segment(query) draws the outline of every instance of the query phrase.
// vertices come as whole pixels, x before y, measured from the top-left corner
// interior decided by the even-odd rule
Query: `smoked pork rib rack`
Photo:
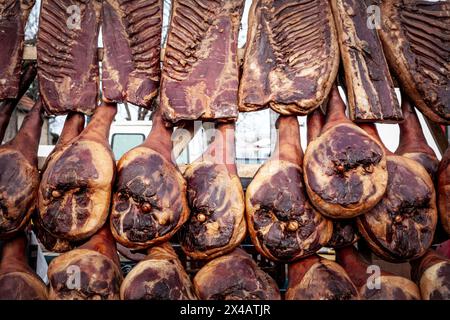
[[[360,0],[332,0],[331,2],[336,22],[336,27],[338,31],[339,43],[345,74],[349,103],[350,118],[355,121],[380,122],[397,122],[403,119],[401,110],[395,94],[393,83],[383,51],[382,45],[375,27],[369,28],[368,23],[369,18],[365,2]]]
[[[286,115],[305,115],[320,105],[328,94],[338,71],[339,63],[339,50],[333,17],[329,3],[325,0],[284,0],[280,1],[260,0],[255,0],[250,10],[247,46],[244,59],[243,71],[239,91],[239,111],[255,111],[269,106],[278,113]]]
[[[24,36],[25,27],[27,22],[29,13],[34,5],[35,0],[0,0],[0,85],[0,100],[10,98],[16,98],[18,94],[21,71]]]
[[[238,73],[239,68],[237,50],[238,32],[244,4],[244,0],[174,0],[172,4],[172,14],[162,73],[161,90],[161,106],[164,118],[174,123],[180,120],[211,119],[224,119],[228,120],[237,119],[238,109],[236,104],[239,84]]]
[[[433,2],[420,0],[387,0],[382,2],[381,6],[382,28],[379,30],[385,53],[390,66],[396,74],[403,88],[414,103],[428,118],[436,122],[450,124],[450,118],[450,1]]]
[[[101,2],[97,0],[43,0],[41,6],[40,21],[37,46],[38,72],[40,87],[40,91],[47,113],[54,115],[66,114],[70,111],[76,111],[92,115],[97,101],[99,76],[97,50],[98,33],[101,10]]]
[[[150,108],[153,99],[157,93],[160,77],[160,57],[163,1],[159,0],[107,0],[103,2],[102,32],[103,36],[104,54],[102,68],[102,75],[103,99],[107,101],[122,102],[126,101],[144,108]]]

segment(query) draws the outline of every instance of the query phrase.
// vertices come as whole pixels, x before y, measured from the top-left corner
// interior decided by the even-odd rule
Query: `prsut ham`
[[[134,0],[130,1],[108,0],[103,2],[102,11],[102,38],[104,49],[104,55],[102,63],[102,75],[103,99],[107,101],[122,102],[126,101],[144,108],[150,108],[159,86],[160,74],[161,35],[163,11],[163,0]]]
[[[382,197],[386,190],[388,177],[386,166],[386,154],[381,144],[372,138],[363,130],[358,127],[345,116],[345,106],[339,95],[338,89],[335,85],[330,94],[328,106],[326,123],[322,129],[319,137],[310,142],[306,151],[303,164],[304,177],[307,192],[313,205],[328,217],[340,219],[351,218],[360,215],[374,207]]]
[[[65,121],[64,126],[59,139],[52,153],[48,156],[44,165],[41,171],[45,172],[48,165],[56,155],[76,138],[81,133],[84,128],[85,121],[85,117],[82,113],[74,112],[70,112]],[[35,232],[37,237],[42,245],[48,250],[54,252],[65,252],[75,248],[75,243],[63,238],[59,238],[54,236],[48,231],[44,227],[38,212],[37,212],[32,216],[33,224],[33,229]]]
[[[415,110],[407,96],[403,93],[402,98],[402,108],[405,121],[399,124],[400,130],[400,142],[395,154],[414,160],[421,164],[427,171],[434,181],[436,176],[439,164],[439,161],[433,149],[428,145],[425,137],[418,117]]]
[[[161,82],[161,108],[164,118],[174,123],[183,120],[210,119],[233,120],[237,119],[238,109],[236,104],[239,84],[239,65],[237,51],[239,27],[245,0],[173,0],[171,18],[166,47]]]
[[[437,176],[438,176],[438,184],[437,188],[438,192],[438,207],[440,215],[440,220],[443,227],[449,236],[450,234],[450,178],[450,147],[448,147],[440,163]]]
[[[99,74],[97,51],[98,34],[101,14],[101,0],[42,0],[41,7],[37,45],[38,74],[41,94],[47,113],[53,115],[66,114],[70,111],[77,111],[91,115],[97,105]]]
[[[259,268],[254,260],[244,251],[239,248],[228,254],[212,260],[199,270],[195,276],[193,281],[195,290],[199,298],[205,300],[280,300],[280,293],[276,283],[271,277]]]
[[[281,114],[288,115],[306,115],[320,105],[327,96],[330,90],[337,73],[339,65],[339,49],[334,21],[330,5],[327,0],[284,0],[280,1],[266,0],[254,0],[249,15],[249,25],[247,35],[247,42],[239,91],[239,111],[253,111],[269,107]]]
[[[421,300],[420,291],[416,284],[409,279],[392,274],[376,268],[376,265],[371,265],[364,260],[353,246],[348,246],[337,251],[336,256],[336,262],[345,269],[350,278],[359,290],[361,298],[367,300]],[[377,274],[378,270],[381,274]]]
[[[119,258],[117,254],[116,244],[108,226],[105,225],[83,245],[71,251],[65,253],[53,259],[49,266],[47,273],[49,280],[49,299],[54,300],[118,300],[120,288],[123,279],[120,267]]]
[[[187,196],[191,211],[191,217],[180,231],[182,248],[186,254],[195,259],[210,259],[230,252],[243,241],[246,234],[245,207],[244,195],[235,162],[235,123],[223,123],[216,126],[214,140],[200,158],[188,165],[184,173],[187,184]]]
[[[29,221],[31,215],[36,207],[37,193],[39,185],[39,178],[37,154],[43,121],[42,110],[42,102],[38,100],[31,111],[27,115],[19,131],[14,139],[0,147],[0,239],[12,237],[25,227]]]
[[[341,55],[345,72],[346,86],[348,91],[349,113],[352,120],[360,122],[397,122],[403,120],[402,111],[397,100],[393,83],[385,57],[380,39],[375,26],[370,27],[369,22],[368,9],[365,1],[357,0],[332,0],[331,2],[338,32]]]
[[[314,255],[289,265],[289,282],[285,298],[288,300],[359,300],[360,296],[357,289],[344,269],[338,264],[330,260]]]
[[[128,274],[121,285],[120,296],[122,300],[196,300],[197,298],[191,280],[185,271],[172,246],[167,242],[162,245],[150,248],[147,256],[144,260],[139,262]]]
[[[28,264],[27,257],[27,239],[24,232],[17,234],[14,238],[4,242],[0,258],[0,300],[47,300],[48,296],[46,285],[32,269]]]
[[[15,108],[34,80],[36,76],[37,70],[36,63],[26,63],[22,69],[17,96],[16,98],[5,100],[2,104],[0,101],[0,145],[4,137],[11,117]]]
[[[450,62],[449,58],[450,52],[450,40],[448,31],[450,27],[450,3],[446,1],[400,0],[387,0],[381,2],[381,28],[379,32],[384,48],[384,52],[389,63],[399,80],[402,86],[417,108],[429,118],[434,121],[446,124],[450,123]]]
[[[383,146],[387,155],[388,184],[386,192],[379,203],[365,214],[357,217],[358,229],[374,253],[386,260],[394,262],[404,262],[422,256],[431,245],[436,227],[437,221],[436,194],[432,179],[424,167],[415,161],[405,157],[395,155]],[[364,124],[360,126],[375,139],[382,143],[374,124]]]
[[[311,204],[308,200],[303,180],[303,171],[302,167],[303,157],[300,141],[299,123],[296,116],[280,116],[277,121],[278,133],[278,141],[274,152],[271,157],[256,173],[246,192],[246,210],[250,236],[258,251],[269,259],[277,261],[292,261],[313,254],[328,242],[332,233],[332,222],[320,214]]]
[[[419,285],[422,297],[425,300],[450,300],[450,260],[444,257],[432,250],[428,250],[421,258],[411,262],[412,267],[411,274],[412,279]]]
[[[80,241],[88,238],[101,228],[106,221],[109,213],[111,199],[112,187],[115,177],[115,160],[109,144],[109,130],[117,111],[117,104],[103,104],[97,108],[93,117],[82,133],[66,143],[59,145],[51,157],[42,176],[38,197],[39,215],[43,227],[55,237],[73,241]]]
[[[14,99],[18,97],[21,72],[24,37],[25,29],[29,14],[36,0],[0,0],[0,43],[2,44],[0,48],[0,100],[9,99]]]
[[[119,243],[127,247],[137,249],[147,248],[165,242],[171,238],[189,218],[189,208],[186,193],[186,181],[176,166],[172,157],[172,128],[167,126],[158,108],[152,116],[152,129],[144,143],[124,154],[117,164],[117,179],[115,184],[110,221],[112,231],[114,236]]]

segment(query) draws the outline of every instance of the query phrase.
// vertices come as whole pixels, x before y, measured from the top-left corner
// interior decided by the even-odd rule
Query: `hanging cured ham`
[[[134,0],[130,1],[109,0],[103,1],[102,14],[102,38],[104,49],[104,54],[102,64],[102,76],[103,100],[112,102],[129,102],[135,105],[149,109],[159,87],[160,72],[161,31],[162,27],[163,5],[163,0]]]
[[[25,29],[29,14],[35,3],[35,0],[2,0],[0,3],[0,41],[1,45],[0,50],[0,100],[17,98],[19,92],[19,88],[21,73],[22,59]]]
[[[164,118],[174,123],[181,120],[212,119],[231,120],[236,119],[238,114],[237,101],[239,78],[239,65],[237,51],[238,33],[245,0],[173,0],[172,5],[171,20],[169,29],[161,80],[161,108]]]
[[[66,114],[70,111],[76,111],[88,114],[92,114],[97,104],[99,75],[97,51],[99,26],[101,13],[101,2],[97,0],[41,0],[41,7],[37,45],[38,72],[41,96],[47,113],[53,115]]]
[[[271,260],[280,261],[292,261],[313,254],[328,242],[332,233],[332,222],[320,214],[311,204],[308,200],[303,180],[303,171],[302,167],[303,157],[300,141],[299,123],[296,116],[280,116],[277,122],[278,134],[278,141],[274,152],[271,157],[258,171],[246,191],[246,206],[249,231],[252,240],[259,252]]]
[[[44,283],[28,264],[27,257],[27,240],[25,234],[21,233],[14,238],[4,242],[0,258],[0,300],[47,300],[48,295],[46,286]]]
[[[123,282],[120,291],[121,300],[197,300],[191,280],[185,271],[173,248],[167,242],[159,246],[154,247],[148,250],[148,254],[146,258],[135,266],[126,277]]]
[[[345,73],[349,104],[350,118],[355,121],[380,122],[397,122],[403,120],[402,111],[397,100],[393,83],[379,37],[375,26],[371,27],[369,23],[368,9],[366,3],[360,0],[332,0],[331,2],[338,32],[340,49]]]
[[[172,157],[172,127],[166,127],[167,123],[162,118],[158,108],[152,116],[152,129],[146,140],[142,144],[123,155],[118,164],[118,170],[114,191],[110,221],[112,232],[117,241],[127,247],[137,249],[147,248],[168,241],[180,228],[187,220],[189,216],[189,209],[186,194],[186,182],[176,166]]]
[[[339,65],[339,50],[334,21],[330,5],[327,0],[300,1],[294,0],[275,1],[271,0],[254,0],[249,15],[249,25],[247,33],[247,42],[239,91],[239,111],[253,111],[269,107],[281,114],[288,115],[306,115],[320,105],[327,96],[330,90],[337,73]]]
[[[393,69],[403,88],[416,106],[431,120],[445,124],[450,124],[450,66],[449,58],[450,52],[450,40],[448,32],[450,28],[450,3],[446,1],[400,0],[387,0],[381,2],[381,28],[379,32],[384,48],[384,52],[391,68]]]
[[[187,184],[187,196],[191,211],[191,216],[180,232],[182,247],[186,254],[195,259],[210,259],[230,252],[243,241],[246,234],[245,209],[244,195],[235,162],[235,123],[225,123],[217,125],[213,142],[199,159],[189,164],[184,173]]]
[[[450,234],[450,172],[450,147],[448,147],[443,157],[439,166],[438,175],[438,184],[437,188],[438,192],[438,207],[440,214],[440,220],[443,227],[449,236]]]
[[[357,289],[343,268],[333,261],[322,258],[316,255],[314,255],[289,265],[289,282],[285,298],[288,300],[359,300],[360,297]]]
[[[14,139],[0,147],[0,239],[12,237],[27,226],[32,213],[36,209],[37,192],[39,185],[38,159],[37,155],[43,122],[42,109],[42,102],[39,100],[25,118],[19,131]]]
[[[341,219],[354,217],[360,215],[374,207],[382,197],[386,190],[388,177],[386,166],[386,156],[382,145],[348,119],[345,115],[345,106],[339,94],[338,90],[335,85],[331,92],[328,106],[326,123],[322,129],[319,137],[310,142],[306,151],[303,164],[306,189],[313,205],[328,217]]]
[[[273,279],[258,267],[256,263],[246,252],[241,249],[237,249],[232,252],[224,256],[219,257],[209,262],[202,268],[197,273],[193,281],[196,292],[199,298],[205,300],[280,300],[280,293],[276,283]]]
[[[431,245],[436,227],[437,221],[436,194],[431,177],[422,165],[408,158],[395,155],[383,146],[387,155],[388,184],[386,192],[379,203],[365,214],[357,217],[358,229],[367,242],[372,251],[387,261],[399,262],[406,261],[422,256]],[[375,139],[381,143],[375,125],[365,124],[360,126]]]
[[[365,262],[353,246],[349,246],[344,248],[337,250],[336,257],[336,262],[345,269],[350,278],[359,290],[361,298],[367,300],[421,300],[420,290],[415,283],[408,279],[377,269],[375,265],[371,265]],[[380,274],[376,273],[380,270]]]
[[[41,181],[38,200],[39,214],[43,227],[55,237],[73,241],[80,241],[88,238],[101,228],[106,221],[109,213],[111,199],[112,187],[115,177],[115,164],[114,157],[109,144],[109,130],[117,111],[117,106],[113,104],[103,104],[97,108],[93,117],[82,133],[66,143],[59,144],[47,163]]]
[[[116,244],[108,226],[106,226],[101,229],[83,245],[74,250],[65,253],[53,259],[49,266],[47,273],[49,280],[49,299],[54,300],[118,300],[120,287],[123,278],[121,272],[119,258],[117,254]]]

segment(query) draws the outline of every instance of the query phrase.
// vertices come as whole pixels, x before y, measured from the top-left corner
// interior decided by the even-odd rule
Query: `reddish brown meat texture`
[[[38,72],[40,87],[40,91],[47,113],[53,115],[66,114],[70,111],[76,111],[91,115],[97,105],[99,74],[97,51],[97,46],[101,9],[101,2],[97,0],[86,1],[82,0],[42,0],[37,45]]]
[[[172,4],[172,13],[165,54],[161,84],[161,107],[164,118],[174,123],[181,120],[210,119],[229,120],[236,119],[238,114],[237,100],[239,80],[238,75],[239,66],[237,52],[238,34],[241,17],[244,5],[244,0],[174,0]]]
[[[397,100],[393,83],[383,51],[382,45],[375,26],[370,26],[371,19],[366,3],[360,0],[334,0],[331,1],[338,31],[341,54],[345,71],[346,85],[348,93],[350,118],[355,121],[378,122],[398,122],[403,120],[402,111]]]
[[[450,65],[449,61],[450,51],[450,40],[448,32],[450,28],[450,1],[396,0],[386,0],[381,2],[381,27],[379,31],[388,63],[396,75],[402,87],[420,111],[433,121],[445,124],[450,124]]]
[[[450,147],[448,147],[441,161],[437,175],[438,179],[438,184],[437,188],[438,196],[438,207],[440,215],[440,219],[441,223],[448,235],[450,235]]]
[[[359,240],[360,236],[357,229],[356,223],[354,219],[347,219],[343,220],[333,220],[333,232],[331,238],[328,242],[326,246],[334,248],[340,248],[345,247],[351,245]]]
[[[16,98],[19,92],[19,87],[21,71],[24,36],[24,31],[30,11],[34,5],[35,0],[2,0],[0,3],[0,41],[1,45],[0,50],[0,100],[7,99],[12,99]]]
[[[134,0],[130,1],[108,0],[103,2],[102,32],[103,36],[104,55],[102,63],[102,77],[103,97],[104,101],[127,102],[149,109],[158,90],[160,78],[160,64],[161,36],[163,9],[163,0]]]
[[[280,292],[274,280],[257,266],[256,262],[246,253],[241,249],[237,249],[229,254],[212,260],[203,267],[196,275],[193,280],[196,293],[200,299],[209,300],[280,300]]]
[[[339,50],[336,31],[331,8],[327,0],[284,0],[280,1],[266,0],[258,0],[253,2],[249,15],[249,26],[247,34],[247,42],[239,91],[239,111],[253,111],[269,107],[281,114],[288,115],[303,115],[307,114],[319,106],[327,96],[330,90],[337,73],[339,64]]]

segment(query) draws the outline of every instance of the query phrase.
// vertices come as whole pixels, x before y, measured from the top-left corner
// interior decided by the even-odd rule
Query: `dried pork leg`
[[[133,0],[129,1],[113,0],[105,0],[103,4],[102,31],[103,36],[104,54],[102,65],[102,77],[103,99],[106,101],[123,102],[127,101],[135,105],[149,109],[159,87],[160,73],[160,58],[163,0]]]
[[[450,147],[448,147],[440,163],[438,172],[437,176],[438,184],[437,188],[438,192],[438,205],[440,216],[440,221],[445,231],[450,235]]]
[[[18,94],[21,71],[21,66],[24,38],[24,32],[29,13],[34,5],[35,0],[0,0],[0,89],[0,100],[10,98],[16,98]]]
[[[330,6],[327,0],[284,0],[280,1],[268,0],[254,0],[249,15],[249,25],[242,77],[239,90],[239,111],[252,111],[264,108],[268,106],[279,113],[286,115],[304,115],[309,113],[323,102],[330,90],[337,73],[339,65],[339,50],[333,17]]]
[[[180,120],[211,119],[224,119],[229,120],[236,119],[238,114],[237,99],[239,82],[238,75],[239,66],[237,53],[238,33],[241,17],[244,5],[244,0],[173,0],[172,5],[172,12],[161,82],[161,106],[164,118],[174,123]]]
[[[54,115],[66,114],[70,111],[76,111],[88,114],[92,114],[97,104],[99,76],[97,50],[98,33],[101,10],[101,2],[97,0],[42,0],[37,45],[38,71],[40,91],[47,113]]]
[[[434,2],[419,0],[383,0],[381,6],[382,27],[379,31],[385,54],[390,66],[396,74],[403,88],[414,103],[428,118],[436,122],[450,124],[450,0]]]
[[[403,120],[402,111],[397,100],[393,83],[383,51],[382,45],[375,27],[371,28],[367,25],[369,17],[365,2],[361,0],[332,0],[331,2],[336,22],[338,33],[340,49],[344,67],[349,104],[350,118],[355,121],[380,122],[397,122]]]

